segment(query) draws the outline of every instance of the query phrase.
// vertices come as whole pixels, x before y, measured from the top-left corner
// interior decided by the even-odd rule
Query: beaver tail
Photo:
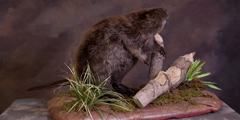
[[[64,80],[61,80],[50,83],[43,85],[32,87],[28,89],[27,90],[27,91],[31,91],[38,90],[48,89],[60,86],[61,85],[64,83],[67,83],[63,85],[68,85],[69,83],[70,82],[66,79],[62,79]]]

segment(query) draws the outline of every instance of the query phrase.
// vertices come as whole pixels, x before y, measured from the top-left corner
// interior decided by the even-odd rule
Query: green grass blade
[[[67,113],[68,114],[79,102],[78,100],[71,108]]]
[[[80,112],[84,106],[84,104],[83,104],[78,108],[78,112]]]
[[[205,77],[211,74],[212,73],[209,72],[205,73],[195,76],[195,78],[200,78]]]
[[[192,69],[193,64],[191,64],[190,67],[187,72],[186,76],[185,81],[190,78],[191,73],[193,68]]]
[[[202,66],[206,63],[205,62],[203,63],[197,67],[196,68],[192,73],[192,77],[194,78],[194,76],[200,73],[201,73]]]
[[[99,87],[104,87],[111,76],[108,77],[108,78],[103,81],[103,82],[99,84]]]
[[[127,111],[132,111],[130,109],[124,106],[119,105],[111,103],[101,102],[99,102],[99,104],[108,105],[110,105],[118,107],[126,110]]]
[[[94,106],[93,107],[98,110],[102,119],[103,120],[104,120],[104,119],[103,115],[101,111],[98,107]]]
[[[73,73],[75,72],[72,70],[72,67],[71,69],[69,65],[66,64],[68,63],[64,63],[72,74]]]
[[[199,64],[200,62],[199,58],[198,60],[195,60],[191,67],[192,67],[191,72],[190,70],[191,74],[196,68]]]
[[[218,84],[216,82],[212,82],[204,81],[200,81],[204,84]]]
[[[222,90],[214,85],[208,85],[209,87],[217,90]]]
[[[193,72],[190,77],[190,78],[194,79],[192,78],[195,78],[196,75],[202,72],[200,71],[195,71],[197,72]]]
[[[67,99],[68,98],[64,98],[59,101],[58,101],[57,105],[58,104],[62,101]]]
[[[193,76],[192,75],[195,68],[199,65],[200,61],[201,60],[195,60],[193,64],[190,65],[190,67],[187,72],[186,76],[185,81],[190,79],[190,82],[193,78]]]
[[[86,111],[90,116],[92,120],[94,120],[92,115],[91,112],[88,107],[85,107]]]
[[[202,67],[205,63],[204,61],[203,63],[198,66],[198,65],[196,67],[194,71],[199,71],[203,68]],[[198,64],[201,62],[199,60],[199,63]]]

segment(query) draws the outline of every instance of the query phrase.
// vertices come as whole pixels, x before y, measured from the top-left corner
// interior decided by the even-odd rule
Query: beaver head
[[[132,21],[131,22],[136,25],[141,26],[142,29],[144,29],[144,31],[149,32],[155,34],[160,32],[163,28],[166,23],[166,19],[168,19],[168,14],[166,9],[162,8],[152,8],[148,9],[145,9],[133,12],[128,15],[132,17]]]

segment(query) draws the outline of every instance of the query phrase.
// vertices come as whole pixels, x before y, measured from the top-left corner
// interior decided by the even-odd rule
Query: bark
[[[149,80],[151,80],[155,78],[162,69],[163,61],[164,58],[163,57],[159,52],[153,52],[151,56],[151,60],[149,72]],[[156,34],[154,37],[156,42],[162,47],[164,47],[164,42],[162,38],[159,34]]]
[[[133,98],[134,102],[141,108],[146,106],[160,95],[164,93],[169,90],[171,90],[177,87],[182,82],[183,82],[186,76],[187,71],[192,63],[194,62],[193,57],[195,53],[195,52],[180,56],[180,57],[174,61],[170,67],[168,68],[166,72],[160,71],[157,76],[157,77],[152,80],[150,80],[148,84],[136,94]]]

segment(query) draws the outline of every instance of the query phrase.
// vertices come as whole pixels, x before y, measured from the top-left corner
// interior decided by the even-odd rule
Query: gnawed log
[[[180,57],[174,61],[170,67],[168,68],[166,72],[160,71],[157,76],[157,77],[152,80],[149,81],[147,85],[138,92],[133,98],[134,102],[141,108],[146,106],[160,95],[164,93],[169,90],[176,88],[181,82],[183,82],[186,76],[187,71],[192,63],[194,62],[193,57],[195,53],[195,52],[180,56]]]

